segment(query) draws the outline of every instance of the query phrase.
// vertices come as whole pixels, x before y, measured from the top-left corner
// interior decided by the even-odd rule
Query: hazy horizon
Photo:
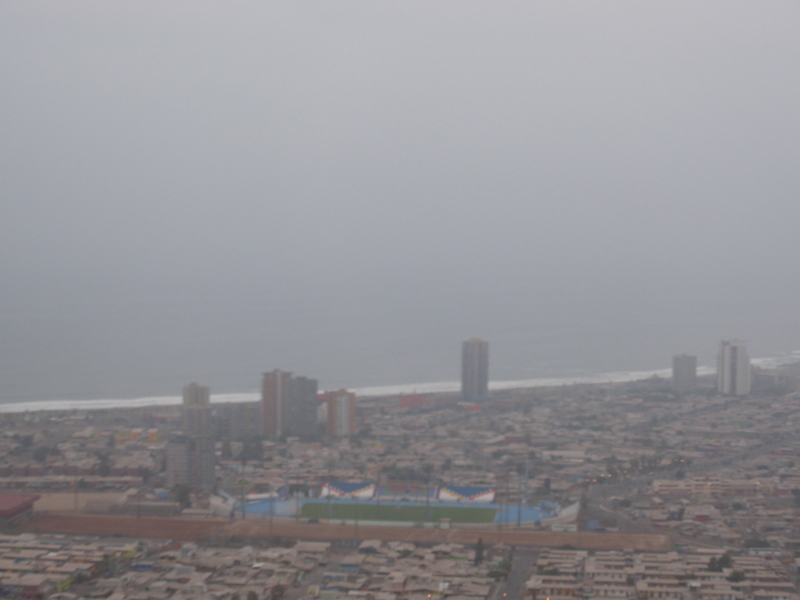
[[[171,395],[193,379],[224,393],[255,389],[262,371],[280,368],[317,378],[324,387],[351,387],[458,379],[460,341],[477,335],[491,342],[491,378],[498,380],[667,367],[673,354],[697,354],[700,364],[712,364],[720,339],[746,339],[752,357],[800,349],[797,225],[800,221],[800,4],[715,1],[478,3],[467,2],[376,4],[363,2],[199,5],[181,0],[118,5],[86,0],[64,4],[29,2],[0,5],[0,129],[3,141],[0,168],[0,401]]]

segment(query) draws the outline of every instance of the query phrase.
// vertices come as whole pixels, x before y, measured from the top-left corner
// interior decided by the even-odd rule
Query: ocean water
[[[67,400],[49,400],[22,402],[9,402],[0,404],[0,413],[13,413],[29,411],[86,409],[137,408],[137,407],[178,405],[182,400],[181,395],[132,398]],[[656,376],[667,378],[671,376],[671,369],[659,369],[648,371],[623,371],[599,373],[578,377],[554,378],[540,378],[517,380],[495,380],[490,382],[490,390],[497,390],[542,387],[584,383],[601,383],[634,381]],[[407,393],[432,393],[455,392],[460,389],[460,381],[443,381],[441,382],[424,382],[395,385],[374,386],[352,389],[359,396],[381,397]],[[789,353],[767,357],[751,359],[752,365],[764,368],[772,368],[785,364],[800,362],[800,349]],[[235,403],[256,401],[261,397],[257,391],[244,393],[224,393],[212,394],[211,403]],[[710,366],[698,366],[698,375],[708,375],[715,373],[715,368]]]
[[[736,337],[747,340],[751,355],[770,361],[800,359],[794,349],[800,346],[793,323],[794,308],[762,306],[748,314],[747,327],[741,326],[741,314],[731,309],[678,311],[673,302],[603,303],[589,294],[582,300],[546,302],[530,295],[506,293],[496,298],[478,297],[433,296],[424,288],[413,288],[389,298],[359,302],[357,294],[336,303],[328,299],[324,285],[312,294],[291,302],[265,301],[259,296],[219,295],[202,302],[181,295],[166,304],[162,297],[132,296],[124,301],[99,298],[95,304],[64,298],[62,304],[22,302],[0,311],[0,411],[87,406],[139,406],[177,403],[183,385],[192,381],[210,386],[215,402],[256,399],[262,372],[278,368],[318,379],[321,389],[351,388],[364,395],[382,395],[400,392],[456,391],[459,386],[461,340],[481,336],[490,342],[490,375],[494,389],[575,382],[622,381],[653,375],[668,376],[672,355],[683,353],[697,355],[700,366],[713,370],[719,340]]]

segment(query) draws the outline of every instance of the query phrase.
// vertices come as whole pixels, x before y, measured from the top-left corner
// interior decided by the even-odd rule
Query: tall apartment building
[[[174,435],[169,438],[166,448],[166,459],[165,482],[170,489],[178,485],[187,484],[191,490],[207,492],[212,491],[216,483],[215,468],[215,444],[212,436],[198,436]]]
[[[717,361],[717,392],[724,395],[743,396],[749,394],[751,387],[751,365],[745,341],[735,340],[721,341]]]
[[[261,407],[262,423],[262,434],[269,437],[296,436],[307,438],[315,437],[318,432],[317,411],[319,404],[317,396],[318,384],[317,380],[295,375],[290,372],[275,370],[263,374]]]
[[[167,489],[171,489],[178,485],[189,484],[189,475],[190,471],[189,462],[189,437],[175,434],[171,436],[167,441],[165,452],[166,463],[165,464],[165,484]]]
[[[488,342],[476,338],[462,342],[461,387],[461,393],[464,400],[470,402],[477,402],[488,398],[488,383],[489,347]]]
[[[692,393],[696,391],[697,381],[697,357],[684,354],[673,356],[672,369],[672,386],[674,391],[681,394]]]
[[[210,388],[193,382],[183,387],[182,417],[183,433],[188,436],[205,435],[209,435],[211,431]]]
[[[217,437],[219,439],[235,441],[243,441],[261,436],[261,404],[256,402],[248,402],[246,403],[232,403],[215,406],[215,418]]]
[[[168,442],[166,452],[166,482],[169,487],[186,484],[193,490],[208,492],[213,489],[215,482],[215,444],[211,424],[210,389],[193,382],[183,387],[182,418],[183,434],[172,436]]]
[[[326,404],[327,412],[327,434],[334,437],[348,437],[352,435],[356,432],[356,394],[344,390],[333,391],[326,393],[323,397]]]

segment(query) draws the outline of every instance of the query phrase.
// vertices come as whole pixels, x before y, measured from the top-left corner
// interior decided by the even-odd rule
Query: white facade
[[[338,437],[347,437],[353,434],[351,420],[350,416],[351,410],[350,404],[355,402],[355,397],[351,395],[343,395],[336,398],[336,430],[335,435]]]
[[[328,435],[336,437],[348,437],[356,433],[356,395],[345,390],[326,393],[326,407],[327,413],[326,418]]]
[[[692,393],[696,391],[697,368],[697,360],[696,356],[682,355],[673,356],[672,377],[672,385],[674,390],[678,393]]]
[[[489,361],[489,343],[483,340],[474,338],[462,343],[461,390],[463,400],[470,402],[484,401],[488,399]]]
[[[743,396],[750,393],[751,385],[751,368],[750,361],[745,342],[739,340],[721,341],[718,357],[717,368],[717,390],[719,394],[738,396]]]
[[[193,382],[183,387],[182,417],[184,434],[189,436],[208,435],[211,429],[210,422],[210,388]]]

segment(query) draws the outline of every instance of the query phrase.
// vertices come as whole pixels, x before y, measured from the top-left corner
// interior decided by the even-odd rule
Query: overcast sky
[[[618,369],[666,366],[672,353],[691,352],[709,363],[720,337],[747,338],[755,354],[800,348],[800,254],[800,2],[722,0],[495,2],[450,1],[354,2],[25,2],[0,3],[0,345],[0,398],[168,392],[189,378],[224,387],[256,387],[259,371],[281,367],[345,384],[457,378],[457,344],[474,334],[492,341],[494,377],[534,375],[555,356],[584,356],[595,363],[607,345]],[[367,376],[389,362],[406,363],[414,372]],[[152,380],[141,389],[117,382],[126,368],[131,380]]]

